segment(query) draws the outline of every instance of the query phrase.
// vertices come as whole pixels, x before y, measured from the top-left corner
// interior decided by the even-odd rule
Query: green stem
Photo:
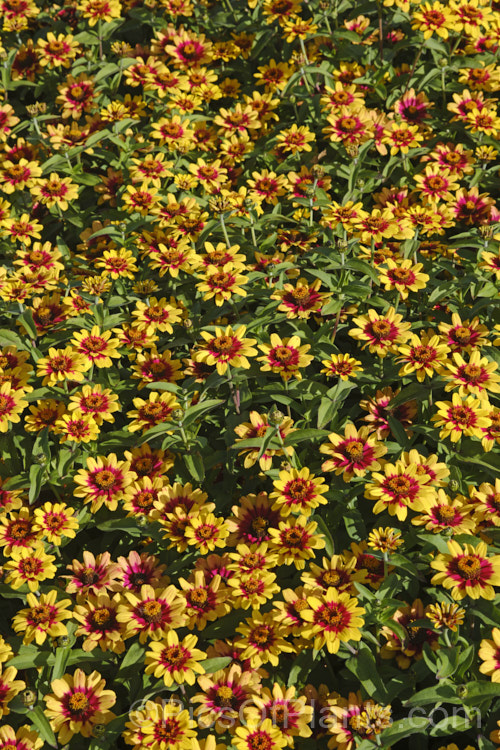
[[[224,214],[221,213],[219,219],[226,243],[227,248],[231,247],[231,245],[227,231],[227,230],[224,219]]]
[[[289,403],[287,403],[286,406],[287,410],[287,414],[290,419],[291,417],[291,411]],[[288,395],[288,380],[286,379],[284,379],[285,390]]]
[[[382,64],[384,61],[384,51],[383,28],[383,21],[382,8],[380,0],[377,0],[378,21],[379,35],[379,46],[380,60]]]
[[[418,50],[411,69],[406,86],[404,90],[403,95],[404,96],[408,90],[414,74],[417,65],[419,61],[426,43],[426,39],[424,38]]]
[[[227,366],[228,378],[228,382],[232,399],[235,406],[236,413],[240,415],[240,394],[239,389],[236,389],[233,380],[231,369],[229,363]]]

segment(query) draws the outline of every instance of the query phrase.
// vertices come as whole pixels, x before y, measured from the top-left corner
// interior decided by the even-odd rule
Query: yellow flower
[[[7,716],[10,712],[8,705],[26,686],[26,683],[22,680],[16,680],[17,670],[13,667],[7,667],[4,672],[0,667],[0,720],[3,716]],[[0,727],[0,732],[4,731]]]
[[[77,6],[83,17],[88,19],[89,26],[95,26],[99,21],[107,23],[115,18],[120,18],[122,7],[118,0],[81,0]]]
[[[280,653],[292,653],[296,649],[283,638],[287,633],[287,628],[275,621],[271,613],[264,614],[257,610],[253,610],[251,618],[247,618],[244,623],[236,628],[236,632],[242,636],[235,641],[235,647],[241,650],[241,660],[249,659],[252,668],[257,669],[262,665],[268,663],[276,667],[279,663]]]
[[[163,641],[157,641],[150,644],[150,650],[145,653],[145,674],[152,674],[157,678],[163,678],[165,684],[168,688],[174,684],[183,684],[194,685],[197,674],[204,674],[205,670],[199,662],[206,659],[207,654],[195,647],[198,641],[197,636],[189,634],[180,640],[175,630],[170,630]]]
[[[270,344],[259,345],[259,349],[264,352],[264,356],[259,357],[257,361],[265,363],[261,366],[261,371],[270,371],[274,373],[279,373],[284,381],[288,381],[293,376],[298,379],[302,379],[302,374],[299,368],[305,368],[312,362],[313,356],[306,353],[312,347],[308,344],[300,346],[301,340],[298,335],[282,339],[277,333],[272,333],[270,337]]]
[[[0,387],[0,433],[6,433],[9,428],[9,423],[19,423],[21,418],[20,415],[28,405],[27,401],[23,399],[25,392],[24,390],[15,390],[9,382],[3,382]]]
[[[63,349],[49,348],[48,356],[40,358],[37,362],[37,376],[43,376],[42,385],[56,386],[62,381],[66,380],[81,381],[84,379],[84,373],[89,370],[92,365],[91,360],[76,352],[73,347],[69,346]]]
[[[105,690],[105,681],[98,672],[94,671],[87,675],[78,667],[73,674],[66,673],[63,677],[51,682],[52,693],[44,697],[46,704],[45,713],[53,729],[57,733],[58,741],[63,745],[68,743],[75,734],[80,734],[84,737],[90,738],[96,724],[108,724],[115,716],[109,709],[116,703],[116,694],[111,690]]]
[[[323,368],[319,371],[329,377],[338,377],[341,381],[346,381],[350,378],[357,378],[356,372],[363,372],[360,361],[352,357],[348,354],[332,354],[329,360],[322,360]]]
[[[65,177],[61,177],[55,173],[51,173],[49,178],[39,180],[38,184],[30,188],[31,194],[47,207],[57,206],[63,211],[67,210],[70,202],[78,199],[78,186],[71,181],[71,178]]]
[[[148,638],[155,641],[165,638],[168,632],[183,627],[185,623],[185,603],[175,586],[171,585],[164,589],[158,588],[154,589],[151,585],[145,584],[140,587],[140,592],[125,590],[121,601],[118,607],[117,621],[124,624],[125,631],[122,638],[126,639],[139,635],[139,641],[144,644]]]
[[[415,509],[420,501],[435,497],[436,491],[434,487],[429,484],[430,477],[417,472],[417,467],[412,464],[407,466],[400,460],[394,464],[384,463],[383,472],[374,472],[371,477],[372,481],[365,485],[364,497],[376,501],[372,511],[376,514],[386,511],[392,516],[396,515],[399,521],[404,521],[407,516],[408,508]]]
[[[500,628],[493,628],[491,633],[492,639],[485,639],[481,640],[479,652],[479,658],[483,661],[478,670],[483,674],[490,676],[491,681],[495,683],[500,683]]]
[[[379,272],[379,280],[381,284],[385,284],[385,290],[390,291],[394,289],[398,291],[402,299],[407,299],[409,292],[415,292],[425,288],[426,284],[429,279],[428,275],[420,272],[423,266],[421,263],[413,264],[411,260],[403,260],[396,262],[389,258],[385,262],[388,268]]]
[[[166,392],[163,393],[151,392],[148,401],[140,398],[133,398],[133,404],[135,409],[127,412],[127,417],[132,420],[128,425],[128,432],[134,432],[140,430],[144,431],[158,424],[172,420],[172,412],[179,408],[179,404],[176,398],[173,394]]]
[[[435,422],[436,426],[441,428],[439,435],[440,439],[450,438],[451,442],[456,442],[463,436],[469,436],[481,439],[483,435],[483,429],[492,425],[489,416],[489,405],[487,401],[478,401],[472,395],[462,400],[459,394],[453,393],[451,402],[437,401],[438,412],[431,417],[431,421]]]
[[[191,750],[196,734],[195,730],[196,722],[190,717],[190,713],[186,710],[179,710],[179,701],[166,702],[164,698],[156,698],[154,702],[149,699],[141,710],[134,710],[129,713],[130,721],[125,723],[126,729],[122,736],[126,743],[136,748],[143,746],[157,750],[164,750],[167,746],[169,750]]]
[[[118,338],[111,338],[112,334],[110,330],[101,332],[99,326],[93,326],[91,330],[81,330],[72,337],[71,343],[77,352],[90,360],[90,362],[100,368],[107,368],[113,366],[112,358],[120,358],[120,353],[116,351],[120,344]]]
[[[485,543],[481,542],[475,547],[469,544],[465,544],[463,549],[456,541],[448,541],[449,554],[439,554],[431,563],[431,567],[439,571],[432,579],[431,583],[441,585],[448,589],[452,589],[451,594],[454,599],[461,600],[467,595],[474,599],[482,598],[493,600],[495,596],[494,586],[500,586],[500,555],[487,556],[488,549]]]
[[[367,470],[377,471],[382,467],[378,459],[387,453],[387,448],[373,436],[370,438],[370,428],[365,426],[358,429],[351,423],[347,423],[343,435],[332,433],[328,435],[329,443],[323,443],[320,447],[320,452],[332,456],[322,463],[321,470],[327,472],[333,471],[338,475],[342,474],[345,482],[349,481],[355,476],[364,476]]]
[[[353,319],[353,321],[358,327],[350,330],[348,334],[357,340],[365,342],[362,347],[364,350],[368,345],[370,353],[375,353],[383,359],[388,353],[394,351],[399,344],[403,344],[409,337],[411,324],[402,322],[402,316],[396,313],[394,308],[390,307],[385,314],[380,314],[371,308],[367,314]]]
[[[412,28],[423,32],[424,39],[429,39],[434,33],[444,39],[448,39],[450,31],[457,31],[457,17],[451,8],[438,1],[431,3],[425,2],[418,6],[418,10],[413,13],[412,20]]]
[[[309,522],[306,516],[302,515],[295,518],[290,517],[285,521],[279,523],[279,528],[268,528],[271,537],[270,544],[270,550],[278,554],[278,565],[293,565],[300,570],[304,568],[306,560],[314,557],[314,550],[325,548],[325,539],[320,534],[316,534],[317,522]]]
[[[196,284],[196,288],[203,294],[203,299],[208,300],[214,298],[216,306],[222,306],[225,301],[231,300],[233,295],[238,295],[245,298],[248,294],[242,286],[248,282],[248,278],[239,273],[240,266],[235,267],[232,263],[228,263],[221,268],[208,267],[204,280]]]
[[[229,326],[225,329],[215,327],[215,336],[205,331],[200,331],[205,343],[198,344],[192,360],[211,366],[215,365],[219,375],[224,375],[229,366],[250,369],[248,358],[258,353],[252,346],[257,340],[249,338],[243,338],[246,330],[246,326],[240,326],[234,330]]]
[[[12,625],[15,632],[23,635],[23,644],[30,644],[34,639],[37,645],[43,644],[48,636],[52,639],[67,635],[67,627],[61,622],[72,618],[72,613],[67,609],[72,606],[72,602],[69,598],[57,602],[57,590],[51,590],[48,594],[42,594],[38,599],[34,593],[27,594],[27,600],[28,608],[19,610],[12,620]]]
[[[396,360],[405,363],[398,372],[400,378],[415,372],[419,382],[423,382],[426,375],[431,379],[435,372],[441,373],[446,362],[446,357],[450,350],[449,346],[443,343],[438,335],[429,329],[429,331],[420,333],[420,337],[414,334],[410,334],[409,342],[398,347],[398,351],[401,356]]]
[[[275,490],[268,497],[275,502],[271,509],[279,511],[281,516],[285,517],[293,513],[301,513],[306,516],[310,515],[313,510],[322,504],[327,504],[327,500],[323,495],[329,490],[322,477],[316,477],[305,467],[299,470],[295,469],[280,471],[278,480],[273,482]]]
[[[266,718],[260,723],[257,719],[250,723],[251,717],[247,726],[236,728],[233,743],[237,750],[256,750],[262,748],[269,750],[280,750],[287,745],[285,738],[277,727],[275,726],[270,718]]]
[[[83,498],[85,503],[91,503],[91,512],[95,513],[104,504],[110,511],[115,511],[118,506],[118,501],[126,498],[130,493],[130,486],[136,477],[135,473],[130,471],[130,463],[117,460],[116,454],[111,453],[106,456],[99,456],[95,459],[89,455],[86,460],[87,469],[80,469],[74,477],[73,480],[77,486],[73,492],[74,496]]]
[[[319,650],[325,646],[330,653],[336,653],[342,642],[357,641],[361,639],[361,628],[364,624],[364,619],[360,616],[365,613],[365,609],[357,606],[359,601],[347,593],[339,593],[337,589],[331,587],[325,592],[320,595],[307,597],[308,609],[301,610],[301,616],[307,623],[301,634],[306,639],[314,639],[314,649]]]
[[[14,589],[18,589],[26,583],[31,591],[38,590],[40,581],[54,579],[57,570],[53,563],[55,556],[46,554],[43,545],[38,543],[28,548],[19,547],[12,550],[10,559],[4,564],[4,571],[8,573],[4,582]]]
[[[445,380],[449,381],[445,387],[446,392],[458,388],[458,395],[462,398],[472,395],[482,400],[488,400],[489,393],[500,393],[500,376],[494,372],[499,368],[495,362],[491,362],[485,357],[481,357],[480,352],[476,348],[469,356],[468,362],[457,352],[452,353],[454,363],[448,362],[442,376]]]
[[[63,537],[74,538],[79,525],[77,518],[75,516],[75,509],[69,507],[64,503],[58,503],[46,502],[40,507],[35,508],[34,513],[34,517],[33,530],[39,533],[50,543],[59,546]]]

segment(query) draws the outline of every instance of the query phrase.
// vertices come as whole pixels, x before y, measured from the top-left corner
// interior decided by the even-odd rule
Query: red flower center
[[[110,489],[113,485],[115,481],[115,476],[113,472],[108,470],[101,470],[96,473],[94,477],[94,483],[101,489]]]
[[[468,580],[476,580],[480,577],[481,569],[481,561],[476,555],[468,555],[459,559],[456,565],[460,575]]]

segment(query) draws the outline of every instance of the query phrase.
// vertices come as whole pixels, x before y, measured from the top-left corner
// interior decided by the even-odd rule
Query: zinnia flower
[[[113,691],[104,689],[106,684],[99,672],[94,671],[87,675],[78,667],[72,675],[67,673],[60,679],[56,679],[51,683],[52,693],[43,697],[47,705],[44,713],[49,719],[53,730],[58,733],[58,739],[61,744],[67,744],[75,734],[80,734],[84,737],[90,738],[96,724],[106,724],[114,718],[114,714],[108,710],[116,703],[116,695]]]
[[[487,544],[481,542],[475,547],[469,544],[465,544],[463,549],[456,541],[447,541],[449,554],[438,554],[431,563],[431,567],[438,571],[431,580],[432,584],[442,585],[447,589],[451,589],[451,595],[456,600],[462,600],[466,595],[474,599],[482,598],[493,600],[495,596],[494,586],[500,586],[500,555],[487,556]]]

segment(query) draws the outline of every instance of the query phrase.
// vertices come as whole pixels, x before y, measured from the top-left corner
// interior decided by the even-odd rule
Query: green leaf
[[[32,340],[36,340],[38,335],[31,310],[25,310],[25,312],[17,318],[17,323],[21,324]]]
[[[407,700],[404,705],[409,706],[415,705],[422,706],[439,702],[457,704],[461,705],[463,703],[463,699],[457,695],[457,687],[447,684],[441,684],[434,687],[426,688],[416,693]]]
[[[30,485],[29,490],[28,501],[30,505],[36,501],[40,493],[46,470],[45,466],[38,464],[33,464],[30,468],[29,473]]]
[[[54,665],[53,666],[51,676],[51,681],[61,678],[65,673],[66,668],[72,648],[72,644],[67,646],[63,646],[56,649]]]
[[[185,413],[182,420],[183,427],[187,427],[197,420],[202,415],[214,409],[224,403],[224,401],[220,399],[208,399],[188,408]]]
[[[311,651],[305,648],[294,661],[289,672],[287,685],[288,687],[298,685],[299,687],[304,685],[310,672],[314,669],[315,663],[320,654],[320,652],[311,653]]]
[[[230,446],[230,450],[239,450],[249,448],[260,448],[262,444],[262,438],[256,437],[258,438],[250,438],[241,440],[236,442]],[[277,438],[273,438],[266,447],[273,449],[277,449],[281,448],[281,444]]]
[[[226,657],[217,657],[204,660],[200,662],[200,666],[204,668],[206,673],[213,673],[226,668],[232,661],[232,657],[228,656]]]
[[[354,259],[350,259],[345,265],[346,268],[348,268],[359,271],[369,276],[373,280],[375,284],[380,285],[379,277],[378,274],[372,266],[365,262],[360,260]]]
[[[452,715],[444,718],[435,724],[430,731],[431,736],[443,737],[452,734],[469,730],[473,724],[472,720],[466,716]]]
[[[427,400],[431,389],[423,384],[417,383],[413,383],[402,389],[390,402],[390,408],[392,409],[405,403],[411,400],[417,399],[421,402]]]
[[[44,741],[52,747],[57,748],[57,743],[56,738],[48,719],[44,713],[42,706],[36,706],[29,712],[28,717]]]
[[[164,391],[168,391],[174,393],[178,393],[181,389],[177,384],[164,381],[155,381],[157,382],[146,383],[145,387],[152,390]]]
[[[22,341],[21,337],[14,332],[10,330],[6,329],[0,329],[0,346],[4,347],[7,346],[14,346],[18,349],[24,350],[27,349],[26,344]]]
[[[113,236],[122,237],[122,233],[117,227],[110,225],[111,226],[104,227],[98,230],[89,237],[87,241],[103,236]]]
[[[12,666],[19,670],[27,669],[47,665],[52,654],[47,651],[43,651],[38,647],[30,645],[22,645],[19,650],[16,656],[9,660],[8,666]]]
[[[131,667],[140,664],[142,668],[146,647],[136,642],[130,646],[122,659],[121,658],[118,674],[119,675]]]
[[[500,683],[496,683],[483,681],[473,681],[466,684],[463,688],[462,697],[463,703],[470,706],[481,704],[486,699],[500,697]]]
[[[387,418],[388,423],[392,433],[401,448],[407,449],[409,445],[409,440],[407,435],[400,421],[393,416],[389,414]]]
[[[386,691],[384,682],[380,676],[379,671],[375,658],[369,648],[366,644],[361,644],[359,648],[357,656],[354,656],[346,662],[346,666],[358,679],[368,696],[383,704],[387,703]]]
[[[97,524],[97,528],[106,532],[119,531],[123,531],[133,536],[140,536],[142,531],[138,528],[136,519],[132,518],[113,518]]]
[[[94,78],[94,82],[96,83],[106,78],[115,73],[119,72],[120,68],[116,63],[108,63],[101,68]]]
[[[388,747],[394,744],[400,740],[417,733],[421,733],[425,732],[429,724],[429,719],[419,716],[414,716],[394,721],[392,725],[383,731],[379,736],[382,746]]]
[[[299,429],[287,435],[284,440],[285,446],[291,446],[306,441],[311,442],[328,436],[331,431],[327,430],[322,430],[311,428],[306,429]]]
[[[321,516],[317,515],[313,515],[312,518],[318,525],[318,527],[325,538],[325,551],[328,556],[331,557],[335,554],[334,542],[329,529],[325,521]]]
[[[191,477],[198,482],[202,482],[205,477],[205,472],[203,458],[199,450],[191,453],[185,453],[183,456],[184,462]]]
[[[459,664],[455,673],[455,679],[461,680],[464,675],[470,667],[474,660],[475,650],[474,644],[472,644],[460,652]]]

